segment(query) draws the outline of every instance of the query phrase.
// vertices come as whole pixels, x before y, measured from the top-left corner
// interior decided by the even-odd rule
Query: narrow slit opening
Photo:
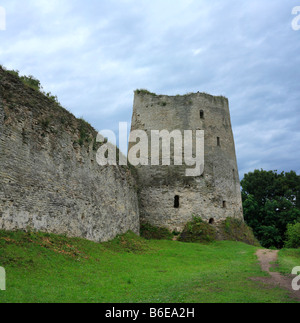
[[[174,199],[174,208],[179,208],[180,204],[180,198],[177,194]]]

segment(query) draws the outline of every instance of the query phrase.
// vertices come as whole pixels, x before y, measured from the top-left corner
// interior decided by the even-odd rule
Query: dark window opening
[[[221,145],[220,142],[220,137],[217,137],[217,145],[220,146]]]
[[[174,208],[179,208],[180,205],[179,200],[180,202],[180,198],[177,194],[174,199]]]
[[[204,119],[204,111],[202,109],[200,112],[200,118],[203,119]]]
[[[223,208],[226,208],[227,206],[227,205],[226,201],[223,201]]]
[[[213,222],[215,222],[213,218],[212,217],[209,221],[209,225],[210,223],[211,225],[215,223]]]

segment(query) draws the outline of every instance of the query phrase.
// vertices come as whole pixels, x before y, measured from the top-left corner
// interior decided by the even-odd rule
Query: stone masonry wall
[[[90,126],[75,117],[39,92],[25,85],[16,77],[5,71],[0,66],[0,229],[9,230],[36,230],[76,237],[80,237],[95,241],[106,241],[130,230],[139,233],[139,215],[136,185],[129,169],[125,167],[100,167],[96,161],[96,152],[94,140],[96,133]]]

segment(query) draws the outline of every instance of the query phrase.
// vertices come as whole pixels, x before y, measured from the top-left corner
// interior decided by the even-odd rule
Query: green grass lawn
[[[145,240],[131,233],[117,238],[113,242],[99,244],[80,239],[71,239],[55,235],[0,231],[0,265],[6,269],[7,291],[0,291],[0,303],[11,302],[86,302],[119,303],[159,303],[250,302],[293,302],[287,295],[286,291],[249,280],[249,277],[264,276],[260,269],[255,252],[258,248],[241,243],[225,241],[212,243],[207,245],[167,241]]]
[[[295,267],[299,267],[300,265],[300,249],[283,249],[279,252],[277,264],[278,266],[276,270],[283,274],[291,274],[293,268]]]

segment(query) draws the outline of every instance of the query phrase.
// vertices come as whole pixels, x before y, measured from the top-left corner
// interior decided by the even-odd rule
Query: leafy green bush
[[[229,217],[221,223],[219,227],[221,238],[224,240],[230,240],[243,242],[252,245],[259,246],[259,243],[255,237],[251,228],[243,221],[239,219]]]
[[[40,81],[31,75],[27,76],[20,76],[20,75],[18,70],[6,70],[6,68],[2,67],[5,70],[12,75],[16,76],[17,77],[26,85],[34,89],[34,90],[41,91],[42,89],[42,87]]]
[[[6,70],[5,66],[4,68],[3,66],[2,68],[12,75],[17,76],[15,77],[19,77],[19,71],[17,70]]]
[[[287,240],[285,243],[285,247],[288,248],[300,248],[300,223],[296,223],[293,225],[294,224],[289,224],[288,223],[286,237],[287,235]]]
[[[41,91],[42,88],[41,85],[40,81],[31,75],[27,76],[21,76],[20,78],[24,84],[34,89],[34,90]]]
[[[154,96],[158,96],[156,94],[151,92],[146,89],[140,89],[136,90],[136,93],[139,94],[145,94]]]
[[[185,227],[178,240],[178,241],[185,242],[192,242],[205,243],[212,242],[216,240],[216,229],[211,225],[205,222],[199,217],[194,217],[192,221],[187,223]]]
[[[151,250],[150,245],[149,247],[149,242],[140,237],[133,233],[133,232],[130,231],[125,234],[121,235],[118,235],[114,240],[107,242],[101,244],[104,246],[108,249],[115,252],[122,253],[133,253],[137,254],[146,252]]]
[[[171,240],[173,239],[173,235],[168,229],[160,227],[156,227],[151,225],[148,223],[144,223],[142,224],[141,225],[140,231],[141,237],[142,237],[148,240],[152,240],[150,239],[157,240]]]

